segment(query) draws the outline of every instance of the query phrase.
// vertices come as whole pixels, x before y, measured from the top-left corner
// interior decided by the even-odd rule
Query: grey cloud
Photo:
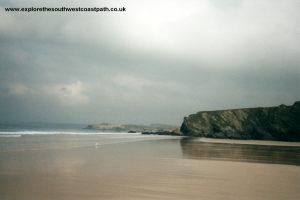
[[[161,122],[179,124],[184,116],[197,111],[241,107],[278,105],[282,103],[289,104],[300,99],[300,89],[299,44],[299,2],[294,0],[280,1],[262,0],[226,1],[217,0],[211,1],[153,1],[149,2],[130,0],[125,2],[121,1],[110,2],[110,5],[127,6],[127,13],[106,14],[34,13],[5,13],[1,8],[0,37],[0,111],[5,114],[0,116],[0,121],[38,121],[81,122],[85,123],[107,121],[133,123],[144,123]],[[0,1],[0,7],[45,5],[39,1]],[[106,1],[76,1],[76,5],[86,6],[105,5]],[[47,6],[62,6],[60,1],[51,1]]]

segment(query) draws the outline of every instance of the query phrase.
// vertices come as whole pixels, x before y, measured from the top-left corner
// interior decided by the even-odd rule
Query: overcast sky
[[[116,0],[79,0],[75,1],[59,0],[44,1],[32,0],[0,0],[0,122],[64,122],[87,123],[105,122],[122,123],[158,123],[180,124],[184,116],[203,110],[279,105],[283,103],[289,105],[300,98],[300,0],[294,0],[129,0],[120,1]],[[108,13],[6,13],[3,7],[31,7],[33,6],[127,7],[127,12]]]

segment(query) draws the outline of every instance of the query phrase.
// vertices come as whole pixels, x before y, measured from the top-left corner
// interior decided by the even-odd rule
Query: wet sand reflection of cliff
[[[215,143],[203,142],[197,141],[193,139],[184,138],[180,142],[184,158],[195,159],[225,160],[238,161],[249,162],[268,163],[281,164],[300,165],[300,147],[277,146],[261,145],[237,144],[229,144]]]

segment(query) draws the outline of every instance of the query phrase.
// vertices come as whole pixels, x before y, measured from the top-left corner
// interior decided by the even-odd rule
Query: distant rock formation
[[[177,127],[172,125],[160,124],[141,125],[129,124],[117,124],[105,123],[102,123],[98,124],[92,124],[87,126],[86,129],[95,130],[106,132],[126,132],[130,133],[145,132],[157,132],[170,131],[175,129],[179,127]]]
[[[216,138],[243,139],[279,140],[286,141],[300,141],[300,100],[291,106],[281,105],[277,107],[265,107],[251,108],[237,109],[213,111],[203,111],[185,117],[180,129],[183,135]]]
[[[147,135],[165,135],[176,136],[180,136],[181,134],[178,130],[178,129],[176,130],[161,131],[149,132],[142,132],[142,134]]]

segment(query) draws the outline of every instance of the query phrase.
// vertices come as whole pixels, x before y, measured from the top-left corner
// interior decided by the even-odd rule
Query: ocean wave
[[[19,134],[2,134],[0,131],[0,137],[21,137],[21,135]]]
[[[83,132],[77,131],[79,132],[69,131],[25,131],[5,132],[1,132],[0,130],[0,137],[14,137],[14,136],[18,137],[17,135],[55,135],[61,135],[65,134],[72,135],[113,135],[139,135],[142,133],[133,133],[109,132]]]

